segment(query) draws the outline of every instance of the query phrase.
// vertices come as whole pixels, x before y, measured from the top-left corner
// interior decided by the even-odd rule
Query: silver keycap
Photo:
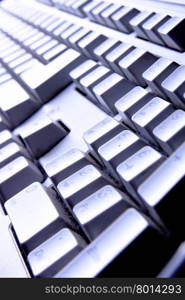
[[[159,143],[164,150],[165,151],[169,154],[170,154],[184,142],[185,138],[184,139],[185,127],[185,112],[181,110],[176,110],[171,114],[157,126],[154,128],[153,133]]]
[[[29,264],[35,277],[50,277],[55,275],[59,271],[77,255],[84,247],[85,243],[80,236],[76,233],[67,228],[63,228],[55,234],[50,238],[30,252],[27,258]],[[57,262],[57,268],[55,267]]]
[[[27,253],[29,252],[59,230],[60,229],[65,226],[65,224],[56,207],[55,201],[54,197],[53,200],[39,182],[35,182],[23,190],[7,201],[5,205],[6,210],[10,218],[18,239],[20,244],[22,245]]]
[[[71,175],[77,170],[88,164],[88,160],[85,157],[84,153],[77,149],[72,149],[62,155],[59,155],[53,160],[47,164],[43,166],[45,171],[50,178],[52,179],[55,184],[58,184],[62,179],[67,177],[67,175]],[[66,174],[65,170],[68,169],[67,173]],[[77,167],[75,169],[75,163]]]
[[[90,58],[95,59],[96,59],[95,55],[94,54],[94,49],[107,39],[106,36],[103,35],[95,32],[91,32],[78,42],[78,46],[84,54]]]
[[[142,135],[152,142],[155,143],[155,139],[153,136],[153,130],[157,124],[159,124],[168,116],[174,111],[174,109],[170,103],[158,97],[154,97],[150,100],[142,107],[132,116],[132,120],[134,123],[137,129],[141,134]]]
[[[108,110],[108,112],[115,114],[117,113],[115,106],[116,101],[130,90],[133,88],[133,84],[126,80],[121,76],[115,73],[113,73],[99,83],[93,88],[93,92],[100,103],[102,105]]]
[[[69,74],[76,86],[80,89],[85,92],[82,85],[80,84],[80,80],[89,73],[96,68],[97,65],[95,61],[91,60],[88,60],[76,68],[72,71],[71,70],[70,74]]]
[[[185,48],[184,40],[181,34],[184,29],[185,20],[181,17],[172,17],[169,19],[162,25],[157,30],[161,37],[164,41],[166,45],[170,47],[178,50],[183,51]]]
[[[8,144],[3,146],[0,150],[0,168],[1,168],[10,162],[22,155],[28,158],[29,158],[29,156],[26,150],[22,147],[16,143],[12,141],[13,142],[8,143]]]
[[[123,58],[120,60],[119,65],[124,75],[130,80],[142,86],[146,86],[146,83],[143,78],[142,75],[146,69],[148,69],[157,59],[157,57],[150,53],[142,49],[136,48],[130,52]]]
[[[105,60],[110,67],[112,69],[116,72],[122,75],[123,75],[123,73],[119,66],[119,61],[123,58],[134,49],[134,47],[130,45],[125,43],[122,43],[108,53],[107,54],[105,57]]]
[[[143,23],[142,27],[144,30],[148,39],[155,43],[164,45],[164,41],[161,39],[159,34],[157,30],[159,27],[163,25],[166,21],[170,19],[170,17],[165,14],[163,14],[157,13],[152,16],[146,21]]]
[[[163,159],[161,154],[149,146],[145,146],[138,151],[130,157],[124,161],[117,167],[117,171],[121,177],[125,186],[129,193],[133,195],[136,194],[137,187],[156,169],[159,167],[160,163],[162,163],[164,159]]]
[[[68,204],[68,205],[73,206],[78,201],[81,199],[77,197],[78,198],[73,197],[73,195],[85,188],[85,187],[89,189],[89,193],[92,193],[92,189],[90,187],[91,184],[102,176],[100,172],[99,172],[97,168],[90,164],[89,164],[84,167],[80,169],[76,172],[68,177],[67,177],[58,184],[57,187],[62,197]]]
[[[110,173],[115,177],[118,182],[122,184],[122,183],[116,169],[119,164],[127,158],[133,153],[134,153],[138,150],[143,146],[145,145],[139,138],[136,134],[129,130],[126,129],[121,132],[110,139],[98,148],[98,153]]]
[[[102,62],[104,65],[108,66],[106,61],[105,58],[108,53],[121,44],[121,42],[113,38],[109,38],[102,43],[96,48],[94,49],[94,53],[98,60]]]
[[[139,13],[133,18],[131,19],[129,23],[132,28],[137,34],[137,36],[142,37],[140,38],[148,39],[148,38],[145,33],[142,27],[143,23],[147,20],[153,15],[154,15],[154,13],[150,11],[146,11],[148,10],[144,11],[143,11]]]
[[[4,202],[13,196],[27,186],[36,181],[41,182],[45,179],[37,167],[31,162],[25,158],[21,156],[20,156],[0,169],[0,191],[3,198],[2,201]],[[10,186],[11,184],[11,188],[10,190]]]
[[[159,58],[156,62],[149,67],[143,74],[143,77],[144,79],[152,90],[155,93],[163,98],[166,98],[167,96],[164,90],[163,91],[162,83],[178,66],[178,64],[168,59],[164,58]]]
[[[178,106],[182,107],[183,109],[185,106],[183,101],[184,87],[185,82],[184,80],[185,70],[185,66],[182,65],[175,69],[162,83],[162,88],[163,88],[165,92],[171,100],[173,102]]]
[[[100,158],[97,151],[99,146],[99,142],[102,139],[102,144],[104,139],[105,138],[101,139],[106,135],[108,135],[108,138],[106,139],[110,139],[112,136],[111,131],[114,132],[114,130],[118,129],[118,131],[120,126],[120,131],[122,128],[119,123],[114,119],[111,117],[107,117],[100,122],[98,123],[87,131],[85,132],[83,137],[89,148],[89,149],[94,156],[98,159],[100,159]]]
[[[133,121],[132,123],[132,116],[151,99],[154,97],[143,88],[139,86],[137,86],[132,89],[125,95],[120,98],[115,104],[115,106],[121,117],[124,123],[128,124],[128,125],[134,129],[136,129],[136,128]]]
[[[107,68],[103,66],[97,66],[95,69],[85,76],[80,80],[80,84],[84,90],[88,95],[90,98],[95,99],[96,99],[96,97],[93,91],[93,87],[103,79],[107,77],[110,73],[110,70]]]
[[[118,12],[114,13],[112,17],[112,19],[116,27],[121,31],[128,33],[132,31],[132,27],[130,26],[129,21],[138,14],[139,11],[137,9],[128,7],[123,7],[119,9]]]

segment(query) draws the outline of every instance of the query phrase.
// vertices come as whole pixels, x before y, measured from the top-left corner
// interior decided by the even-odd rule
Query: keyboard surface
[[[5,0],[0,3],[0,225],[0,277],[185,277],[184,185],[185,169],[185,46],[184,38],[185,20],[185,5],[183,0],[170,1],[136,0],[131,1],[125,0],[58,0],[22,1]]]

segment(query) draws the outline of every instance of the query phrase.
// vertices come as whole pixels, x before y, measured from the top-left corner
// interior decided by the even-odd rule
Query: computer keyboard
[[[120,0],[116,1],[84,0],[62,0],[22,1],[4,0],[0,5],[0,201],[1,205],[0,216],[0,243],[0,277],[185,277],[184,191],[185,161],[185,43],[184,39],[185,21],[185,1]]]

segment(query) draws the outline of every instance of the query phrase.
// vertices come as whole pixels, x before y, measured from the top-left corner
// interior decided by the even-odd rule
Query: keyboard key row
[[[71,23],[65,20],[60,27],[56,27],[59,34],[58,38],[68,46],[75,48],[83,54],[92,59],[99,59],[105,66],[109,68],[137,84],[144,86],[148,85],[152,88],[153,92],[165,98],[170,97],[170,100],[178,107],[184,108],[183,94],[178,97],[176,96],[175,92],[171,93],[165,88],[163,82],[179,68],[178,64],[163,58],[159,58],[152,54],[144,50],[137,48],[125,43],[121,43],[120,41],[105,37],[106,36],[88,30],[84,28]],[[58,44],[50,51],[56,53],[60,48]],[[50,60],[50,53],[46,52],[46,57],[48,54]],[[53,44],[53,40],[48,42],[49,44]],[[173,79],[173,76],[169,79],[170,83]],[[62,48],[66,47],[62,45]],[[40,50],[42,52],[42,46]],[[48,45],[46,44],[44,48]]]
[[[185,26],[185,22],[183,18],[171,16],[164,13],[157,13],[152,11],[149,6],[147,11],[142,9],[140,11],[134,7],[129,7],[118,4],[111,3],[111,2],[94,1],[83,8],[84,12],[88,18],[92,21],[94,21],[106,26],[119,30],[123,32],[128,33],[135,31],[138,37],[143,38],[150,41],[179,51],[184,51],[185,47],[184,41],[181,33],[184,31]]]

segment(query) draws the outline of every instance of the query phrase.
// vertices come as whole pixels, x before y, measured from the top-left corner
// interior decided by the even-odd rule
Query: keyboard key
[[[98,149],[98,153],[107,168],[107,169],[118,182],[122,185],[122,180],[121,180],[116,168],[118,167],[118,165],[144,146],[145,146],[145,143],[141,140],[140,140],[138,136],[131,131],[123,128],[121,132],[102,144]]]
[[[6,100],[5,102],[3,98],[2,100],[4,101],[0,101],[0,110],[1,112],[11,125],[12,128],[14,128],[34,113],[39,107],[39,103],[34,98],[30,97],[24,89],[13,79],[12,79],[9,81],[1,87],[1,91],[2,95],[6,95]]]
[[[29,253],[27,259],[33,273],[34,277],[52,277],[73,259],[84,247],[85,243],[80,236],[76,233],[67,228],[64,228],[60,230],[50,238],[48,239]]]
[[[96,158],[96,159],[100,159],[100,158],[97,152],[99,144],[99,140],[100,141],[100,145],[102,136],[104,141],[104,135],[105,137],[107,133],[107,139],[105,139],[105,141],[114,136],[114,132],[120,132],[122,128],[120,124],[114,119],[113,118],[108,116],[108,117],[104,119],[91,128],[85,132],[83,137],[85,141],[88,146],[90,151]]]
[[[66,45],[62,44],[58,44],[58,45],[46,52],[43,56],[43,57],[46,61],[50,61],[55,58],[60,54],[64,52],[67,48]]]
[[[95,192],[93,190],[91,195],[85,198],[73,207],[73,212],[79,222],[83,228],[84,231],[88,237],[92,240],[96,238],[100,234],[124,212],[129,207],[128,203],[124,199],[124,195],[120,194],[113,186],[105,184]]]
[[[33,59],[33,56],[31,54],[27,53],[23,55],[19,58],[18,58],[15,60],[9,63],[8,65],[10,69],[13,69],[21,65],[22,64],[26,63],[27,62],[32,59]]]
[[[13,136],[13,134],[8,130],[6,129],[0,132],[0,149],[2,148],[8,144],[15,141],[18,142],[18,138],[17,140],[15,136]]]
[[[92,1],[86,5],[85,6],[83,9],[84,14],[91,20],[93,20],[93,15],[92,13],[93,9],[97,8],[98,6],[102,5],[103,2],[98,1],[94,0],[96,1]]]
[[[45,179],[39,170],[32,162],[21,156],[20,156],[0,169],[0,192],[2,196],[2,199],[1,199],[3,203],[10,198],[23,189],[27,186],[36,181],[41,182]]]
[[[110,118],[106,118],[101,122],[96,125],[85,133],[84,138],[90,147],[99,159],[106,167],[109,173],[122,185],[122,182],[116,170],[117,166],[126,159],[144,146],[146,146],[144,142],[140,140],[138,136],[124,126],[120,124],[114,120]]]
[[[52,32],[53,36],[59,39],[60,41],[60,36],[62,33],[63,32],[69,28],[73,25],[70,21],[66,21],[63,23]]]
[[[99,34],[95,32],[91,32],[78,42],[78,46],[85,55],[89,57],[89,58],[96,59],[96,58],[94,54],[94,49],[107,39],[105,35]]]
[[[150,53],[142,49],[136,48],[130,52],[123,58],[119,61],[119,66],[121,69],[124,75],[130,80],[142,86],[146,86],[146,83],[143,78],[142,75],[157,59],[157,57]]]
[[[151,142],[155,143],[155,138],[153,135],[153,129],[172,113],[174,112],[174,109],[172,105],[168,102],[158,97],[154,97],[150,100],[142,107],[132,116],[132,120],[135,125],[135,126],[142,136],[143,136]]]
[[[184,139],[185,127],[185,112],[181,110],[176,110],[172,113],[166,118],[160,124],[154,128],[153,133],[158,142],[164,150],[166,153],[170,154],[175,150],[184,142],[185,138]]]
[[[69,39],[72,35],[79,31],[82,27],[81,27],[78,25],[75,24],[71,26],[62,33],[61,32],[60,38],[63,42],[69,46],[70,46]]]
[[[44,37],[44,33],[40,32],[37,30],[35,34],[28,39],[27,39],[24,41],[23,42],[24,46],[30,47],[32,45],[36,42],[39,41]]]
[[[162,84],[162,83],[178,66],[178,64],[168,59],[164,58],[159,58],[156,62],[149,67],[143,74],[143,77],[144,79],[152,90],[155,93],[163,98],[167,98],[166,94],[163,89]]]
[[[88,30],[90,29],[84,28],[82,28],[75,33],[69,37],[68,41],[72,48],[76,49],[77,51],[81,51],[81,49],[78,45],[79,42],[85,37],[93,31]]]
[[[132,31],[132,27],[130,26],[129,21],[139,13],[139,11],[137,9],[128,7],[123,7],[119,9],[118,12],[114,13],[112,17],[112,19],[117,29],[124,32],[129,33]]]
[[[123,181],[124,185],[129,193],[138,197],[136,192],[139,185],[147,179],[145,178],[149,177],[149,175],[155,171],[164,160],[164,158],[160,153],[149,146],[145,146],[131,156],[120,164],[117,168],[117,171],[121,177]]]
[[[35,68],[30,70],[22,75],[21,78],[27,87],[31,94],[35,95],[38,98],[45,102],[49,101],[53,97],[68,84],[70,83],[70,79],[69,75],[70,71],[83,62],[84,58],[80,54],[70,48],[69,50],[67,50],[50,63],[47,65],[40,66],[40,68],[35,67]]]
[[[80,85],[80,80],[85,76],[92,71],[96,69],[97,65],[95,61],[91,60],[88,60],[76,68],[72,71],[70,72],[70,76],[75,84],[77,88],[81,89],[84,92],[82,85]]]
[[[128,53],[129,53],[136,48],[130,45],[125,43],[122,43],[120,44],[112,50],[108,52],[106,56],[105,55],[105,60],[110,67],[112,69],[116,72],[120,74],[121,75],[123,75],[123,73],[119,66],[119,62],[120,62],[122,58],[126,57]]]
[[[72,149],[62,155],[58,155],[55,159],[43,166],[44,169],[47,174],[52,180],[55,184],[56,185],[68,176],[73,174],[75,172],[87,165],[89,162],[85,156],[84,153],[77,149]]]
[[[184,225],[184,204],[182,200],[182,191],[184,186],[185,164],[185,142],[152,174],[144,183],[142,183],[138,189],[138,193],[148,206],[150,213],[156,220],[158,224],[162,224],[163,228],[165,225],[169,231],[173,235],[175,235],[175,239],[182,241],[184,238],[184,233],[182,229]]]
[[[159,14],[155,14],[148,19],[148,20],[144,22],[142,26],[144,31],[145,31],[146,35],[148,38],[150,40],[155,43],[159,44],[164,45],[164,41],[161,38],[158,32],[158,28],[168,21],[171,18],[165,14],[163,14],[157,13]]]
[[[55,277],[70,278],[75,278],[79,277],[86,278],[91,278],[97,276],[104,278],[105,277],[114,276],[115,278],[132,277],[132,274],[136,274],[137,277],[144,277],[144,273],[149,277],[154,277],[172,254],[172,248],[168,246],[170,243],[161,236],[156,230],[149,226],[145,218],[133,208],[129,208],[87,247],[70,263],[62,270],[55,275]],[[139,259],[135,253],[140,253]],[[119,266],[125,266],[122,268]]]
[[[62,198],[71,208],[86,197],[90,195],[107,182],[102,175],[98,169],[90,163],[86,162],[85,166],[81,167],[79,166],[77,171],[75,172],[73,171],[70,176],[66,171],[65,179],[64,177],[62,181],[58,182],[60,183],[56,186]]]
[[[162,87],[164,90],[164,91],[174,104],[175,104],[179,107],[185,108],[183,107],[185,107],[183,99],[185,88],[185,82],[184,78],[185,70],[185,66],[180,66],[174,70],[162,83]]]
[[[29,158],[29,156],[27,152],[23,147],[12,141],[8,144],[2,147],[1,146],[0,153],[0,168],[1,168],[10,162],[17,158],[21,156],[25,156],[25,157]]]
[[[135,130],[136,130],[136,128],[134,122],[132,122],[132,116],[141,108],[146,104],[153,98],[153,95],[143,88],[139,86],[135,86],[137,87],[134,87],[127,93],[119,99],[116,101],[115,106],[121,117],[123,122],[125,123]]]
[[[108,65],[105,58],[108,53],[114,49],[121,44],[121,42],[113,38],[109,38],[102,43],[96,48],[94,49],[94,53],[98,60],[102,62],[104,65],[108,67]]]
[[[17,237],[19,242],[26,252],[27,254],[36,247],[54,234],[65,226],[65,223],[62,216],[60,216],[60,212],[59,207],[57,210],[57,203],[55,198],[44,189],[40,183],[35,182],[28,186],[6,202],[5,207],[8,214],[10,218]]]
[[[168,20],[162,25],[157,30],[160,35],[160,36],[168,47],[173,48],[180,51],[184,51],[185,49],[185,44],[182,33],[185,29],[185,22],[184,18],[176,17],[172,17]]]
[[[96,85],[93,89],[93,91],[97,99],[100,103],[102,105],[107,109],[109,113],[117,114],[117,111],[115,107],[115,104],[118,99],[124,95],[130,90],[133,88],[133,84],[128,81],[121,76],[115,73],[113,73]]]
[[[23,49],[20,49],[20,50],[10,54],[11,55],[6,56],[3,61],[5,61],[3,62],[7,64],[15,60],[26,53],[27,52]]]
[[[111,6],[111,4],[107,2],[103,2],[101,1],[100,5],[96,6],[92,11],[91,9],[91,13],[93,21],[94,21],[101,24],[102,23],[103,25],[103,20],[101,16],[101,13],[106,9]]]
[[[46,35],[45,34],[42,38],[35,42],[31,44],[29,48],[30,48],[31,51],[35,51],[44,45],[51,41],[51,37]]]
[[[101,17],[103,18],[104,22],[104,23],[106,26],[115,28],[115,25],[111,18],[114,13],[116,13],[119,9],[123,7],[124,6],[122,6],[119,4],[113,4],[107,8],[101,13]]]
[[[132,30],[136,32],[137,36],[141,38],[148,39],[148,37],[144,31],[142,27],[143,23],[149,19],[150,17],[154,15],[154,13],[150,11],[143,11],[139,13],[135,16],[135,17],[131,19],[129,23],[132,28]]]
[[[49,151],[58,143],[69,133],[69,129],[63,124],[59,121],[53,121],[49,118],[43,116],[42,119],[37,120],[33,121],[29,119],[27,124],[22,129],[20,135],[24,143],[31,153],[35,158],[39,158]]]
[[[63,21],[59,18],[57,19],[48,26],[46,26],[48,27],[44,29],[48,32],[46,33],[53,34],[53,31],[56,29],[66,21]]]
[[[52,38],[49,42],[40,47],[39,48],[36,52],[37,55],[42,55],[42,56],[47,52],[54,48],[58,45],[58,42],[57,41],[53,39],[52,41]]]
[[[100,82],[110,74],[110,70],[107,68],[103,66],[100,66],[96,65],[98,66],[85,76],[82,77],[80,81],[80,84],[82,88],[85,92],[90,98],[95,100],[96,102],[96,97],[93,91],[93,88]]]
[[[11,81],[12,77],[9,73],[5,72],[7,73],[5,73],[1,76],[0,77],[0,87],[1,87],[5,85],[10,81]]]
[[[34,67],[34,69],[37,65],[39,68],[41,64],[37,59],[33,58],[31,59],[30,59],[27,61],[26,61],[23,63],[14,68],[14,73],[18,75],[20,75],[32,68]]]
[[[160,278],[177,278],[184,277],[185,275],[185,242],[182,242],[174,254],[169,261],[165,266],[158,276]]]
[[[80,17],[84,17],[84,13],[83,10],[84,6],[90,3],[92,1],[90,0],[77,0],[79,1],[74,1],[74,2],[71,7],[74,14],[80,16]]]

